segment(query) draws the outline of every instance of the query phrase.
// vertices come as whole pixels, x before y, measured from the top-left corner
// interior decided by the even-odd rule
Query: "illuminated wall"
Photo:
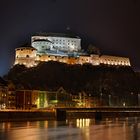
[[[44,108],[48,106],[47,99],[47,92],[45,91],[39,91],[39,92],[38,96],[39,94],[38,99],[38,108]]]
[[[99,55],[97,55],[93,54],[95,55],[90,55],[90,63],[93,65],[100,65]]]
[[[20,48],[16,49],[16,55],[15,64],[23,64],[28,67],[32,67],[37,65],[37,62],[43,61],[42,62],[54,61],[61,62],[69,64],[82,64],[89,63],[93,65],[101,65],[99,64],[110,65],[131,66],[129,58],[105,55],[100,56],[98,55],[82,56],[82,55],[78,57],[72,57],[56,55],[53,54],[53,55],[44,54],[40,55],[36,55],[36,49],[28,48]]]
[[[90,61],[91,57],[87,56],[80,56],[79,59],[79,63],[78,61],[79,64],[90,63]]]
[[[37,55],[36,60],[37,61],[46,61],[44,62],[52,61],[56,61],[60,62],[67,63],[68,59],[68,57],[67,56],[63,56],[51,55]]]
[[[56,61],[65,63],[70,64],[82,64],[80,65],[87,63],[94,65],[98,65],[102,64],[106,65],[110,65],[131,66],[129,58],[123,57],[112,56],[106,55],[102,55],[100,56],[95,54],[89,55],[85,55],[79,51],[81,51],[81,39],[78,37],[72,37],[64,35],[65,36],[63,36],[59,34],[52,34],[52,36],[48,34],[49,35],[32,36],[31,41],[31,43],[33,47],[21,47],[16,49],[15,62],[15,64],[23,64],[27,67],[31,67],[35,66],[41,61],[45,62],[52,61]]]
[[[22,47],[18,48],[14,51],[16,51],[15,54],[16,52],[15,57],[15,64],[14,62],[15,66],[17,64],[22,64],[28,67],[32,67],[36,65],[35,61],[36,55],[37,50],[35,48],[31,47]]]
[[[3,107],[3,109],[7,107],[8,102],[7,101],[8,90],[7,86],[1,85],[1,82],[0,84],[0,109],[2,109]]]
[[[68,58],[66,63],[69,64],[79,64],[79,58],[77,57],[70,57]]]
[[[31,40],[32,44],[31,45],[37,49],[39,48],[38,52],[39,51],[40,52],[42,51],[43,53],[44,49],[44,47],[45,49],[47,45],[48,46],[47,49],[49,48],[50,50],[54,51],[58,50],[56,51],[69,52],[75,52],[73,51],[77,52],[81,50],[81,39],[77,37],[59,36],[59,34],[55,36],[48,35],[44,36],[32,36]],[[43,40],[45,41],[42,41]]]
[[[48,50],[51,50],[52,48],[52,42],[50,42],[50,41],[46,39],[47,40],[34,40],[36,41],[32,42],[32,46],[37,49],[37,54],[46,54]]]
[[[130,66],[130,62],[129,58],[122,57],[112,56],[106,55],[102,55],[102,57],[101,55],[99,59],[100,63],[100,64],[111,65],[119,65],[126,66]]]

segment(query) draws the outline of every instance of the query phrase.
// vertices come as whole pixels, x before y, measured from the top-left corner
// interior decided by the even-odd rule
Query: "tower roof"
[[[46,36],[59,37],[65,37],[72,38],[76,38],[80,39],[80,37],[75,35],[76,34],[70,33],[55,33],[49,32],[51,33],[37,33],[34,35],[32,36]]]
[[[23,49],[30,49],[37,50],[37,49],[28,44],[23,44],[25,45],[22,45],[19,47],[14,50]]]

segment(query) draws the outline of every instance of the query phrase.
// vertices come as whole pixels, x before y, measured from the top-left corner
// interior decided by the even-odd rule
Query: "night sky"
[[[27,42],[30,42],[30,38],[34,33],[41,32],[65,32],[67,27],[69,27],[71,32],[75,33],[83,38],[83,42],[96,43],[96,45],[101,51],[104,54],[116,55],[129,57],[134,68],[140,71],[140,7],[140,0],[0,0],[0,76],[7,73],[14,61],[15,48]]]

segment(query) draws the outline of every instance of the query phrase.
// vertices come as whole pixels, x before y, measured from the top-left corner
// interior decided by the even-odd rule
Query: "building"
[[[35,109],[51,107],[68,107],[72,106],[72,98],[70,94],[68,94],[62,87],[57,90],[55,91],[48,91],[32,90],[15,90],[16,95],[15,93],[16,102],[15,107],[18,109],[33,109],[33,108]]]
[[[107,65],[105,64],[110,65],[119,65],[126,66],[130,66],[130,63],[129,58],[123,57],[112,56],[106,55],[102,55],[102,57],[101,55],[99,60],[100,62],[98,63],[103,64],[104,64]]]
[[[36,57],[37,50],[35,48],[28,46],[30,47],[26,46],[23,46],[25,47],[21,46],[23,47],[17,48],[16,48],[15,52],[16,50],[15,59],[15,64],[22,64],[28,67],[32,67],[36,65],[35,61]]]
[[[22,64],[26,66],[27,67],[31,67],[36,66],[39,62],[44,61],[46,62],[51,61],[56,61],[69,64],[82,64],[80,65],[87,63],[94,65],[105,65],[124,66],[131,66],[129,58],[125,57],[112,56],[108,55],[97,55],[95,54],[89,55],[85,52],[82,52],[81,47],[81,40],[79,37],[67,34],[53,33],[47,33],[43,35],[36,35],[31,37],[31,45],[25,46],[20,47],[15,50],[15,63],[13,64]]]
[[[46,54],[50,55],[55,54],[59,55],[60,52],[60,55],[68,55],[72,53],[72,55],[75,51],[75,53],[80,51],[81,49],[81,39],[77,36],[67,34],[55,33],[47,33],[43,35],[32,36],[31,41],[31,46],[32,46],[38,50],[37,53],[38,54]]]
[[[7,96],[8,90],[8,86],[6,82],[7,81],[4,81],[0,76],[0,109],[5,109],[7,106]]]
[[[7,104],[6,108],[9,109],[15,109],[16,100],[15,97],[16,97],[15,94],[15,85],[10,81],[8,81],[8,89],[7,100]]]

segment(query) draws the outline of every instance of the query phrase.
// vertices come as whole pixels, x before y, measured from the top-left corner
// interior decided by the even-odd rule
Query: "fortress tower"
[[[16,48],[15,51],[15,66],[17,64],[21,64],[22,66],[22,64],[26,66],[27,67],[32,67],[36,65],[35,61],[36,57],[37,50],[34,48],[30,46],[27,46],[25,47]]]

